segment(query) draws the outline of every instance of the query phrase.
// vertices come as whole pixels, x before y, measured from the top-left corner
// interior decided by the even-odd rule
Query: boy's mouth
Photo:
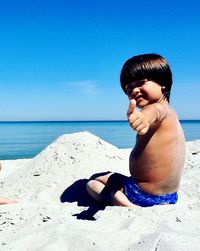
[[[142,98],[143,100],[143,96],[142,95],[137,95],[134,99],[137,101],[135,102],[139,102]]]

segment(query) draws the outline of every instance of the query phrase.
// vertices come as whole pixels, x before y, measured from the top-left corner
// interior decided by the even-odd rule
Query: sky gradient
[[[199,110],[200,102],[199,74],[200,70],[200,20],[199,15],[200,3],[196,1],[133,1],[122,0],[104,1],[75,0],[39,1],[9,0],[0,2],[0,91],[1,95],[0,102],[0,121],[6,121],[63,120],[126,120],[126,112],[129,103],[126,96],[120,88],[119,77],[122,65],[129,58],[135,55],[146,53],[159,53],[167,59],[172,69],[174,82],[171,94],[171,103],[181,119],[200,119],[200,114]]]

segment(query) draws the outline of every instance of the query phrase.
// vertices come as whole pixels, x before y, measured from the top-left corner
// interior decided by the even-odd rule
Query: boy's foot
[[[5,204],[12,204],[17,202],[15,201],[7,198],[1,197],[0,197],[0,205]],[[0,163],[0,172],[2,168],[1,162]]]
[[[1,197],[0,197],[0,205],[7,204],[12,204],[17,202],[15,201],[7,198]]]

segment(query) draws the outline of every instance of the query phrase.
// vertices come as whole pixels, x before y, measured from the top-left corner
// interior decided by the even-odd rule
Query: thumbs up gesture
[[[127,112],[127,116],[130,126],[140,135],[142,135],[146,134],[150,126],[148,121],[146,117],[140,111],[136,110],[136,102],[133,98],[131,101],[130,99],[130,104]]]

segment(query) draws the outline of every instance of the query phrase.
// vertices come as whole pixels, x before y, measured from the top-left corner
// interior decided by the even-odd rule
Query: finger
[[[128,117],[131,113],[133,113],[136,107],[136,103],[135,99],[131,99],[130,102],[129,107],[127,113]]]
[[[143,124],[140,125],[135,129],[139,135],[145,135],[147,132],[149,128],[149,127]]]
[[[137,119],[138,121],[139,116],[140,117],[137,111],[136,111],[132,113],[128,116],[129,125],[130,124],[134,123]]]
[[[138,117],[133,121],[131,118],[132,123],[131,121],[130,126],[134,129],[135,129],[139,126],[142,124],[140,123],[142,123],[140,118]]]
[[[143,128],[142,130],[137,133],[140,135],[145,135],[147,133],[148,129],[149,128]]]

